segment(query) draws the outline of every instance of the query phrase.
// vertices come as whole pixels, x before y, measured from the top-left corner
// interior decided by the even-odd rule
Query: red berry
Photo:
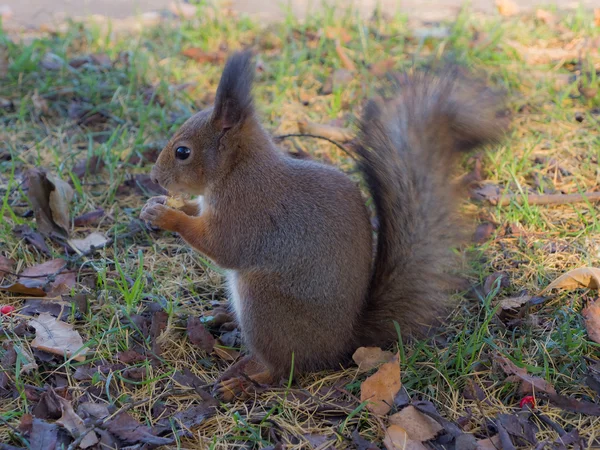
[[[4,315],[8,315],[15,311],[15,307],[11,305],[5,305],[0,308],[0,314]]]
[[[522,398],[520,402],[520,407],[522,408],[526,408],[524,407],[529,406],[529,408],[534,409],[535,407],[535,399],[533,396],[529,395]]]

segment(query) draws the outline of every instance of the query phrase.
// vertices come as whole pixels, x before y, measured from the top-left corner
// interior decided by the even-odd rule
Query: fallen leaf
[[[530,301],[532,297],[527,295],[522,296],[505,298],[498,302],[502,310],[513,310],[518,309]]]
[[[7,273],[11,273],[15,264],[15,260],[0,255],[0,281]]]
[[[59,443],[58,442],[59,427],[55,424],[50,424],[43,420],[34,417],[32,420],[31,430],[29,434],[29,450],[46,450],[58,448]]]
[[[521,380],[525,386],[523,387],[534,387],[537,391],[553,395],[557,394],[555,388],[549,383],[542,378],[529,375],[525,369],[517,366],[506,357],[498,353],[494,354],[494,360],[498,363],[504,372],[508,375],[514,375]]]
[[[384,363],[392,361],[395,355],[391,352],[385,351],[378,347],[359,347],[354,353],[352,357],[353,361],[359,366],[359,372],[367,372],[379,366]]]
[[[0,79],[1,79],[5,78],[8,74],[8,69],[10,64],[9,62],[9,58],[8,49],[5,44],[0,44]],[[0,10],[0,12],[0,17],[2,14]]]
[[[121,362],[125,364],[135,364],[146,360],[147,358],[143,355],[133,350],[128,350],[117,353],[117,359]]]
[[[590,416],[600,416],[600,405],[592,402],[577,399],[556,394],[550,394],[547,395],[550,402],[566,411],[573,412],[579,414],[584,414]]]
[[[73,438],[79,438],[84,432],[85,435],[80,442],[79,447],[85,449],[98,443],[98,438],[93,430],[88,430],[83,420],[75,412],[70,402],[62,397],[58,397],[61,406],[62,414],[60,418],[55,422],[62,426],[70,433]]]
[[[75,193],[69,184],[38,169],[32,169],[27,172],[26,177],[29,190],[28,197],[33,206],[39,232],[49,236],[56,233],[60,236],[67,237],[69,233],[70,226],[69,205]]]
[[[500,187],[495,184],[488,183],[476,188],[471,190],[471,199],[479,201],[488,201],[492,198],[497,198],[500,194]]]
[[[137,444],[168,445],[173,443],[173,439],[156,436],[151,428],[141,423],[126,412],[121,412],[105,423],[103,427],[114,435],[126,444],[132,445]]]
[[[386,449],[389,450],[426,450],[427,448],[422,443],[413,440],[409,438],[407,432],[401,427],[397,425],[392,425],[387,428],[383,442]]]
[[[495,422],[499,432],[499,437],[502,443],[502,447],[506,449],[510,447],[513,443],[513,439],[509,438],[511,435],[514,439],[514,442],[520,446],[537,444],[536,434],[538,429],[534,422],[528,419],[531,417],[517,414],[499,414],[496,419]],[[506,436],[505,432],[510,436]]]
[[[32,246],[42,253],[46,255],[51,255],[50,249],[48,248],[42,235],[36,232],[30,227],[27,225],[23,224],[18,226],[13,229],[14,234],[18,237],[25,240],[28,244]]]
[[[600,269],[591,267],[582,267],[570,271],[562,275],[551,283],[544,289],[542,290],[542,294],[547,291],[554,289],[576,289],[581,288],[600,289]]]
[[[224,346],[220,345],[220,340],[216,340],[215,345],[213,350],[215,354],[225,361],[235,361],[240,357],[240,352],[236,350],[228,348]]]
[[[403,409],[389,418],[390,425],[391,424],[399,426],[406,431],[410,439],[421,442],[433,439],[443,430],[443,427],[436,421],[430,417],[423,414],[411,405]]]
[[[64,355],[70,357],[78,361],[84,361],[88,348],[83,348],[83,342],[81,337],[78,332],[74,330],[72,325],[66,323],[58,320],[49,314],[45,313],[36,318],[29,321],[29,324],[35,328],[36,332],[36,338],[31,342],[31,347],[57,355]]]
[[[517,3],[512,0],[496,0],[495,4],[500,15],[505,16],[513,16],[519,13],[519,7]]]
[[[478,225],[474,234],[474,238],[473,239],[475,243],[481,244],[489,240],[496,228],[496,226],[489,222],[485,222]]]
[[[44,419],[57,420],[62,414],[61,404],[57,393],[50,387],[43,392],[37,404],[33,407],[32,412],[33,416],[40,419]]]
[[[212,334],[208,331],[197,317],[189,317],[187,323],[187,331],[188,339],[195,345],[205,352],[210,353],[214,349],[215,339]]]
[[[161,337],[166,329],[168,324],[168,314],[164,311],[160,310],[153,313],[150,328],[150,335],[152,346],[152,350],[155,355],[159,356],[162,352],[161,341],[162,341]]]
[[[58,272],[65,267],[66,263],[63,259],[54,259],[38,265],[27,268],[20,273],[18,279],[15,283],[4,286],[0,286],[0,290],[3,290],[14,293],[40,297],[48,295],[59,295],[65,291],[70,290],[75,283],[75,273],[67,273],[59,274]],[[53,282],[49,282],[49,276],[55,277]]]
[[[348,70],[352,72],[356,72],[356,67],[354,63],[346,53],[346,49],[341,45],[339,41],[336,41],[335,49],[338,56],[339,57],[343,67]]]
[[[595,10],[594,8],[594,23],[596,27],[600,27],[600,8],[596,8]]]
[[[70,239],[69,243],[83,253],[89,253],[92,249],[92,248],[96,249],[104,247],[109,240],[104,234],[97,232],[93,232],[86,237],[82,239]]]
[[[197,47],[192,47],[186,49],[181,52],[182,55],[191,59],[199,63],[209,63],[217,65],[221,65],[226,59],[226,54],[223,52],[209,52]]]
[[[361,402],[368,401],[367,407],[372,413],[383,415],[389,412],[393,403],[395,396],[401,388],[400,373],[400,368],[397,355],[391,362],[385,363],[379,368],[377,372],[366,379],[361,386]]]

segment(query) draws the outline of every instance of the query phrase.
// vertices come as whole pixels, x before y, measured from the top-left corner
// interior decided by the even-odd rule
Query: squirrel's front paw
[[[177,231],[177,226],[180,212],[161,203],[161,197],[152,197],[141,210],[140,218],[155,227],[171,231]]]

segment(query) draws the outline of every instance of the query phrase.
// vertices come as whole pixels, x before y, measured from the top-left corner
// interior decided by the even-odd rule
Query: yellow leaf
[[[543,293],[553,289],[576,289],[581,288],[600,289],[600,269],[591,267],[582,267],[570,271],[562,275],[547,286],[542,292]]]
[[[361,386],[361,402],[368,401],[367,407],[372,413],[383,415],[388,413],[391,408],[395,396],[401,388],[400,373],[400,369],[398,361],[398,355],[392,361],[382,365],[376,373],[366,379]]]

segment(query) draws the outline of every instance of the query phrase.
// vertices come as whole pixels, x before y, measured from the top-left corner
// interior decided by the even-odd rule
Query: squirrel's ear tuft
[[[217,90],[213,115],[213,120],[219,123],[223,130],[227,130],[242,122],[248,117],[253,114],[253,102],[251,92],[254,75],[254,68],[252,62],[252,55],[250,51],[244,51],[232,55],[227,61]]]

